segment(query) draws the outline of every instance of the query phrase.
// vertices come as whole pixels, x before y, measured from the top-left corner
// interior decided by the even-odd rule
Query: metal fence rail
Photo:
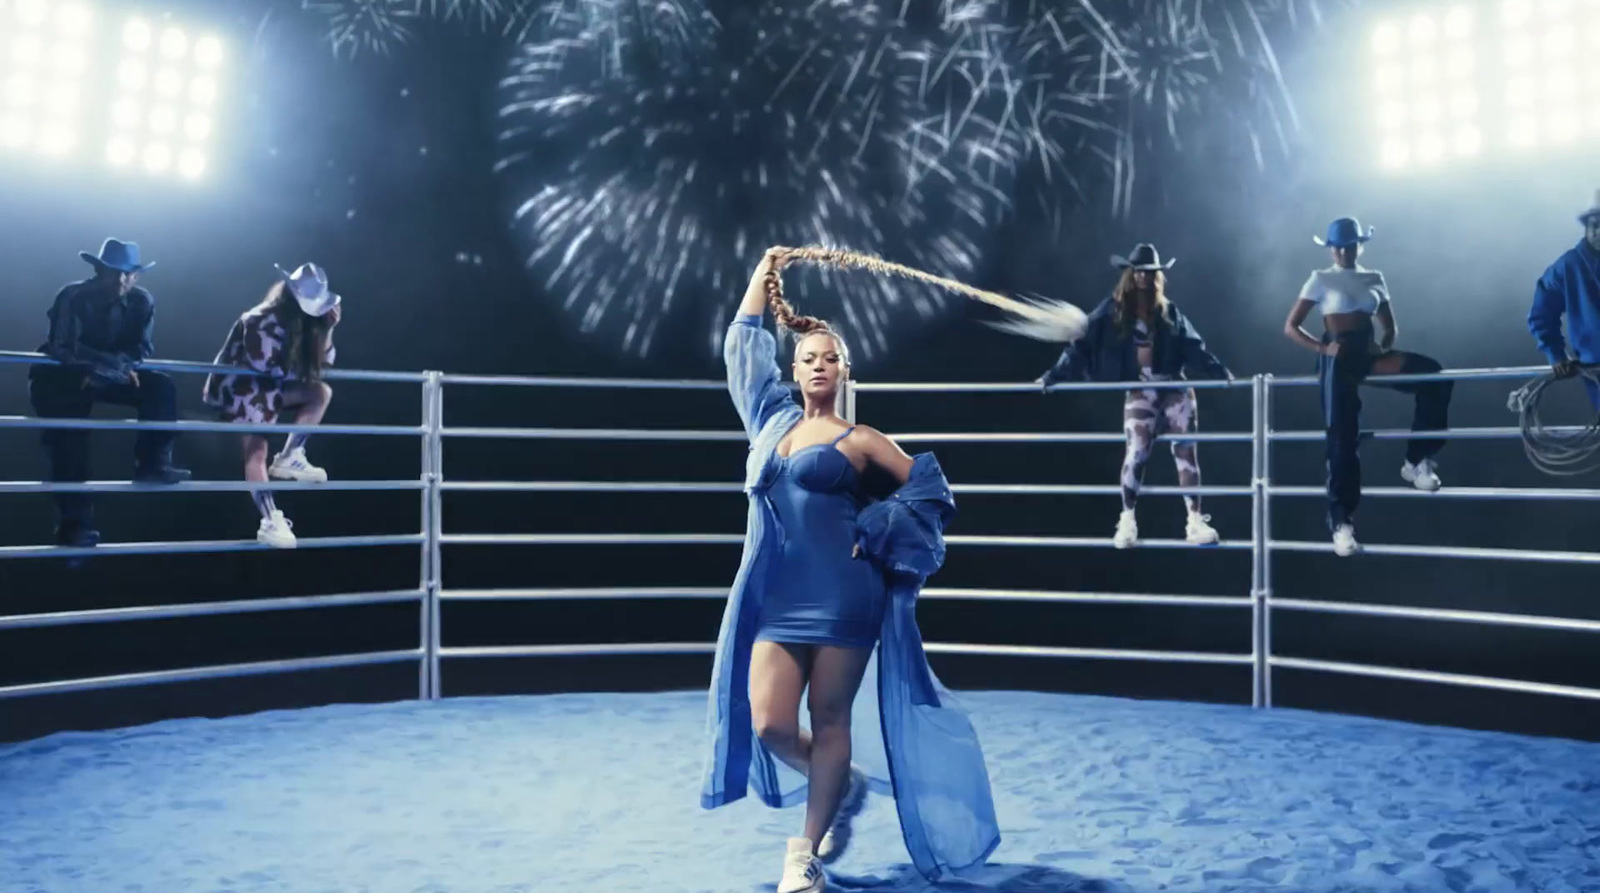
[[[407,546],[420,549],[422,569],[417,589],[411,590],[54,612],[0,616],[0,631],[89,624],[417,602],[423,619],[417,646],[412,649],[120,674],[88,678],[0,686],[0,699],[146,685],[415,661],[419,671],[418,696],[427,699],[433,691],[429,674],[438,665],[429,659],[432,643],[428,621],[434,609],[434,575],[438,526],[428,508],[436,504],[438,481],[428,462],[440,421],[428,412],[428,400],[438,387],[438,373],[333,369],[326,374],[330,380],[422,384],[425,408],[417,425],[266,425],[197,421],[156,422],[0,416],[0,429],[165,430],[187,433],[304,433],[415,437],[422,446],[424,460],[419,478],[411,481],[361,480],[334,481],[318,484],[302,482],[189,481],[167,486],[123,481],[54,482],[0,481],[0,494],[77,492],[174,494],[208,492],[249,492],[255,490],[418,491],[424,508],[419,531],[408,534],[299,538],[296,549],[362,548]],[[0,560],[170,554],[223,553],[270,550],[252,539],[211,541],[103,543],[90,549],[40,545],[0,547]],[[256,375],[256,371],[199,363],[153,360],[140,367],[182,374],[230,373]],[[54,362],[36,353],[0,351],[0,364],[46,364]]]
[[[686,494],[737,494],[741,484],[715,481],[491,481],[444,479],[445,438],[649,442],[743,442],[737,430],[448,426],[443,423],[445,386],[604,388],[725,391],[722,381],[584,378],[333,370],[330,379],[421,384],[418,425],[236,425],[219,422],[140,423],[120,420],[0,418],[0,428],[157,429],[193,432],[287,432],[418,437],[421,469],[416,481],[343,481],[326,483],[202,481],[166,486],[121,482],[0,482],[0,494],[66,492],[246,492],[251,490],[418,491],[422,529],[414,534],[301,539],[300,548],[419,546],[419,585],[409,590],[0,616],[0,630],[185,617],[417,602],[420,640],[415,649],[138,673],[0,687],[0,698],[396,662],[416,661],[419,698],[441,698],[443,660],[709,654],[715,646],[705,642],[643,642],[469,647],[446,644],[441,621],[443,603],[526,601],[715,600],[726,598],[727,587],[545,587],[446,589],[440,576],[443,546],[731,546],[743,543],[739,533],[443,532],[443,492]],[[1276,431],[1271,422],[1274,389],[1315,384],[1316,378],[1260,376],[1234,381],[1144,383],[1143,387],[1250,391],[1252,425],[1248,432],[1195,432],[1187,440],[1251,444],[1251,478],[1243,484],[1144,488],[1143,494],[1250,497],[1251,536],[1206,547],[1168,539],[1141,540],[1136,548],[1249,551],[1251,559],[1249,586],[1233,596],[933,587],[922,592],[927,599],[1249,610],[1251,649],[1247,654],[935,642],[925,646],[932,654],[1204,664],[1249,668],[1253,705],[1271,707],[1274,670],[1322,672],[1600,700],[1600,689],[1300,658],[1273,653],[1272,621],[1278,611],[1600,633],[1600,621],[1519,614],[1276,598],[1272,584],[1274,552],[1330,552],[1331,543],[1280,540],[1272,537],[1272,497],[1325,497],[1324,488],[1273,484],[1273,443],[1321,441],[1322,431]],[[1396,544],[1363,544],[1364,555],[1600,564],[1600,553]],[[0,547],[0,559],[241,551],[265,548],[249,540],[175,543],[109,543],[87,550],[34,545]],[[1382,498],[1600,500],[1600,489],[1457,487],[1430,493],[1399,487],[1368,487],[1363,495]],[[901,443],[1062,444],[1122,443],[1124,435],[1112,432],[912,433],[895,435]],[[1033,383],[850,383],[840,397],[843,415],[854,420],[858,394],[975,393],[1040,393]],[[949,544],[964,548],[1110,548],[1110,537],[950,535]],[[951,488],[963,496],[1118,495],[1121,486],[958,483]],[[1374,376],[1385,381],[1500,380],[1538,376],[1545,367],[1451,370],[1430,375]],[[1522,436],[1516,427],[1454,428],[1429,435],[1458,439],[1508,439]],[[158,361],[145,366],[178,373],[249,372],[197,363]],[[1120,391],[1122,383],[1058,384],[1049,390]],[[0,351],[0,363],[48,363],[37,354]],[[1382,429],[1362,433],[1375,440],[1409,438],[1410,431]]]

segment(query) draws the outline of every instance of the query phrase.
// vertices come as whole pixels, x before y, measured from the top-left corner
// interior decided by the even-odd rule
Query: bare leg
[[[264,436],[253,434],[243,436],[243,450],[244,476],[247,481],[264,483],[268,481],[266,456],[267,458],[268,442]],[[271,490],[258,489],[251,491],[251,496],[263,518],[269,518],[276,507]]]
[[[809,776],[812,745],[811,736],[799,728],[799,704],[806,685],[806,672],[802,661],[807,657],[806,646],[757,641],[752,648],[749,681],[752,720],[756,734],[774,756],[797,771]]]
[[[330,386],[324,382],[307,383],[291,385],[284,390],[284,407],[296,409],[295,424],[304,425],[315,425],[320,423],[331,401],[332,391]],[[310,435],[298,432],[290,434],[285,444],[283,452],[287,453],[304,446]]]
[[[871,653],[871,649],[818,646],[813,649],[808,703],[812,734],[808,795],[804,834],[816,848],[832,824],[843,797],[848,780],[851,756],[851,709]]]

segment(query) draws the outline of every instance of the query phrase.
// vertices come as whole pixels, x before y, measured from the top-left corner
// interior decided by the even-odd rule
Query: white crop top
[[[1318,304],[1323,314],[1358,312],[1371,315],[1381,306],[1390,300],[1385,281],[1381,272],[1357,266],[1351,269],[1332,267],[1313,272],[1301,289],[1299,298]]]

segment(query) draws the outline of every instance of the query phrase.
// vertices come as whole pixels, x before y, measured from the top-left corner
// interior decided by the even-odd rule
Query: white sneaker
[[[268,476],[275,479],[317,483],[324,483],[329,479],[325,470],[312,464],[307,460],[303,447],[298,447],[293,450],[276,456],[269,467]]]
[[[1123,549],[1128,548],[1138,540],[1138,530],[1134,510],[1126,509],[1121,512],[1116,530],[1113,539],[1114,548]]]
[[[1441,486],[1441,481],[1437,474],[1435,461],[1425,458],[1414,464],[1407,462],[1403,465],[1400,473],[1403,479],[1413,484],[1417,489],[1430,492],[1439,490]]]
[[[1218,543],[1220,538],[1216,530],[1209,525],[1210,516],[1192,512],[1188,516],[1186,526],[1186,539],[1190,544],[1203,545],[1210,545]]]
[[[850,842],[852,821],[860,812],[865,802],[868,790],[867,778],[863,770],[851,765],[845,791],[832,824],[817,846],[817,857],[825,864],[831,863],[843,855]]]
[[[827,889],[826,878],[820,862],[813,854],[811,841],[804,837],[796,837],[788,840],[782,876],[776,888],[776,893],[822,893]]]
[[[1360,550],[1360,545],[1355,538],[1353,525],[1347,523],[1338,526],[1332,536],[1335,554],[1341,557],[1347,557],[1354,554]]]
[[[261,519],[256,538],[259,543],[272,547],[288,549],[296,547],[296,538],[292,531],[292,522],[285,518],[281,510],[273,510],[270,517]]]

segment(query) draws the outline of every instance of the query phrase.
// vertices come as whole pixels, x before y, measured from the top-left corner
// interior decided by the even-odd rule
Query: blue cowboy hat
[[[1133,250],[1127,258],[1117,255],[1111,256],[1111,264],[1117,268],[1145,271],[1163,271],[1171,268],[1175,263],[1175,259],[1170,259],[1163,263],[1158,251],[1151,243],[1139,243]]]
[[[107,238],[103,244],[98,256],[83,251],[79,252],[81,258],[99,269],[110,269],[125,273],[137,273],[152,268],[156,263],[141,264],[140,252],[137,243],[121,241]]]
[[[1373,228],[1368,226],[1364,231],[1357,219],[1345,217],[1334,220],[1328,225],[1325,237],[1313,236],[1313,241],[1320,246],[1331,247],[1348,247],[1367,242],[1372,238]]]

